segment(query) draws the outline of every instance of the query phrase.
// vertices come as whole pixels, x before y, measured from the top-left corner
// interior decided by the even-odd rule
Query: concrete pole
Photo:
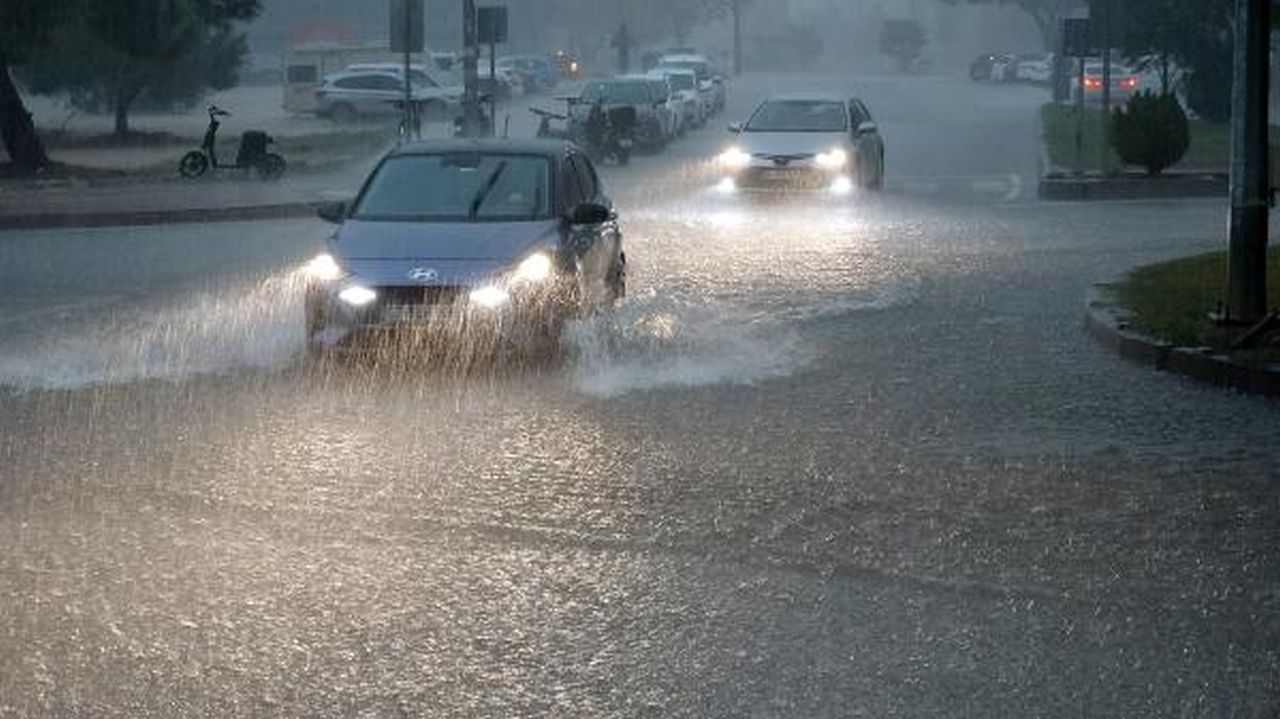
[[[1114,0],[1102,0],[1102,13],[1099,19],[1100,27],[1099,35],[1103,56],[1103,69],[1101,93],[1102,111],[1100,121],[1101,127],[1099,157],[1099,170],[1104,176],[1111,172],[1111,156],[1110,133],[1112,94],[1112,64],[1111,60],[1112,38],[1112,11]]]
[[[463,132],[465,137],[475,138],[481,135],[478,79],[478,68],[479,56],[477,16],[475,0],[463,0],[463,24],[464,114]]]
[[[742,29],[741,22],[741,0],[731,0],[731,6],[733,33],[734,75],[739,77],[742,73],[743,67]]]
[[[1268,150],[1268,114],[1270,59],[1271,0],[1237,0],[1235,14],[1234,79],[1232,96],[1230,190],[1231,200],[1228,283],[1226,303],[1227,321],[1252,324],[1266,316],[1266,259],[1268,239],[1269,193]]]

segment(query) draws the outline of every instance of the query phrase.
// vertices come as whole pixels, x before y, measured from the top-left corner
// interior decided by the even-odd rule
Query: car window
[[[368,82],[370,89],[382,91],[403,91],[403,84],[400,79],[385,75],[374,75],[369,77]]]
[[[584,201],[596,201],[599,194],[598,181],[594,169],[587,158],[581,155],[572,155],[569,160],[575,171],[581,195]]]
[[[549,162],[545,157],[529,155],[458,153],[395,156],[388,159],[377,170],[359,199],[352,214],[353,219],[373,221],[439,221],[539,219],[548,216],[550,203]]]
[[[869,116],[862,105],[858,100],[854,99],[849,102],[850,123],[852,127],[856,128],[863,122],[869,120]]]
[[[333,82],[334,86],[341,89],[348,89],[352,90],[367,89],[367,87],[362,84],[363,77],[350,77],[340,78]]]
[[[674,89],[679,90],[692,90],[696,88],[696,81],[695,76],[681,73],[668,75],[668,79]]]
[[[581,181],[574,161],[576,156],[570,155],[561,166],[560,180],[562,203],[563,208],[567,211],[571,211],[584,202],[585,195],[582,190]]]
[[[842,103],[829,101],[793,100],[777,100],[767,102],[761,106],[751,118],[746,126],[747,132],[844,132],[848,125],[845,107]]]
[[[581,99],[588,103],[602,102],[610,104],[641,105],[650,103],[651,90],[647,83],[642,81],[630,81],[628,82],[598,82],[590,84],[584,89]]]

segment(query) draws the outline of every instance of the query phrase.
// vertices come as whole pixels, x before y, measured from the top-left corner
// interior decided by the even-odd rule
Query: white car
[[[762,191],[824,191],[839,195],[849,194],[857,187],[872,191],[881,189],[884,179],[884,146],[877,127],[865,105],[856,98],[848,99],[832,95],[804,94],[779,96],[763,102],[747,122],[730,124],[730,131],[736,134],[736,141],[720,154],[717,161],[722,177],[719,187],[726,192],[741,190]]]
[[[692,54],[672,54],[662,56],[659,60],[657,69],[661,70],[672,69],[680,69],[693,70],[698,80],[698,88],[711,112],[709,116],[724,109],[726,102],[726,96],[723,79],[713,71],[709,60],[700,55]]]
[[[698,83],[695,71],[672,68],[661,68],[651,71],[650,76],[664,78],[672,88],[680,111],[683,126],[687,129],[704,125],[711,112],[709,105],[705,103],[698,89]]]
[[[361,117],[395,115],[400,113],[405,89],[403,65],[390,70],[390,64],[372,64],[354,65],[348,71],[327,76],[315,91],[317,114],[341,122],[351,122]],[[440,85],[423,67],[410,66],[411,99],[419,105],[425,117],[443,117],[460,107],[463,91],[461,87]]]

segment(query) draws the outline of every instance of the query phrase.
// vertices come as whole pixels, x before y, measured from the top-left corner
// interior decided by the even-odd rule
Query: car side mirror
[[[864,121],[857,126],[856,134],[860,136],[874,133],[878,131],[878,127],[876,123],[872,121]]]
[[[728,132],[735,134],[741,134],[744,130],[744,124],[741,122],[731,122],[728,126]]]
[[[590,202],[584,202],[576,207],[571,213],[569,220],[572,225],[597,225],[602,224],[610,220],[612,216],[612,212],[610,208],[604,205]]]
[[[347,202],[325,202],[316,207],[316,213],[318,217],[328,222],[335,224],[340,224],[345,220],[347,213]]]

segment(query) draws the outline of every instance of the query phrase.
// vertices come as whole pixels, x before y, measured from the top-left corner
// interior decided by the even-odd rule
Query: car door
[[[857,154],[861,169],[877,177],[882,174],[882,145],[878,130],[864,132],[860,130],[864,123],[874,123],[869,111],[859,99],[852,99],[849,103],[851,140]]]
[[[571,243],[579,259],[585,299],[596,302],[604,300],[607,296],[611,272],[617,263],[621,250],[621,237],[616,220],[612,215],[604,224],[576,226],[571,228]],[[571,153],[566,162],[577,188],[580,201],[612,207],[609,199],[604,196],[595,169],[588,158],[578,153]]]

